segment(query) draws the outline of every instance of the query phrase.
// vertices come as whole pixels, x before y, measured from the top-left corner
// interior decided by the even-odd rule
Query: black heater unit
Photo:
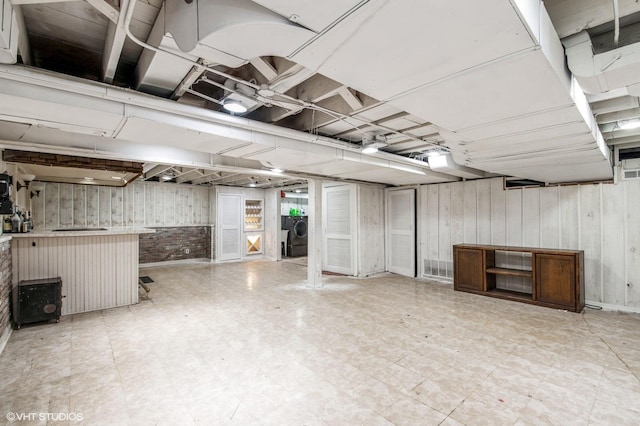
[[[18,329],[24,324],[50,320],[55,319],[58,323],[61,315],[62,301],[62,281],[60,277],[52,278],[20,281],[14,292],[14,320]]]

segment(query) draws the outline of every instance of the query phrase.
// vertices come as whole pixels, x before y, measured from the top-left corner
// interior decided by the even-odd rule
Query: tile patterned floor
[[[640,315],[589,310],[578,314],[455,292],[450,285],[387,275],[364,279],[324,276],[324,289],[305,289],[306,268],[295,263],[255,261],[220,265],[198,264],[144,268],[143,274],[153,277],[151,299],[134,306],[64,317],[59,324],[27,325],[13,333],[0,358],[0,413],[81,413],[83,422],[52,422],[48,424],[133,425],[439,425],[624,425],[640,424]],[[13,424],[46,424],[40,418]]]

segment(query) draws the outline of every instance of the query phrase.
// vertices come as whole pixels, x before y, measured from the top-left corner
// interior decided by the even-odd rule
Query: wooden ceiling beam
[[[103,170],[125,172],[138,174],[142,174],[143,170],[143,163],[108,159],[83,157],[76,156],[13,150],[5,149],[3,152],[3,161],[10,162],[50,166],[67,167],[97,170]]]

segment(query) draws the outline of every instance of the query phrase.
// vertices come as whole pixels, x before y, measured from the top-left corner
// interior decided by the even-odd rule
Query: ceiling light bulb
[[[618,128],[624,130],[628,130],[633,129],[640,128],[640,119],[631,119],[629,120],[623,120],[618,122]]]
[[[249,187],[256,187],[256,183],[255,182],[251,182],[249,185]]]
[[[301,193],[301,190],[300,189],[296,189],[295,192],[297,193]]]
[[[168,175],[164,175],[160,178],[164,181],[168,181],[174,178],[172,177],[174,176]]]
[[[367,146],[362,149],[362,153],[367,154],[372,154],[378,152],[378,148],[373,146]]]
[[[271,171],[277,173],[281,173],[285,170],[278,168],[272,168]]]
[[[235,113],[243,113],[247,112],[247,108],[241,103],[237,101],[232,100],[228,100],[223,102],[223,108],[227,110],[228,111]]]

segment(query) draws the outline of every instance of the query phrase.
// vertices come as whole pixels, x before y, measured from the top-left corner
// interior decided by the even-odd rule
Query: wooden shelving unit
[[[255,199],[245,199],[244,227],[245,231],[256,231],[263,230],[263,200]]]
[[[245,255],[254,255],[263,253],[263,233],[264,227],[263,204],[263,199],[244,199],[244,219]]]
[[[467,292],[577,312],[581,312],[584,307],[584,251],[484,245],[453,245],[454,253],[454,290]],[[496,262],[496,252],[503,256],[514,255],[521,260],[522,265],[518,268],[502,265]],[[505,288],[498,286],[498,277],[515,278],[522,284],[516,288]]]

